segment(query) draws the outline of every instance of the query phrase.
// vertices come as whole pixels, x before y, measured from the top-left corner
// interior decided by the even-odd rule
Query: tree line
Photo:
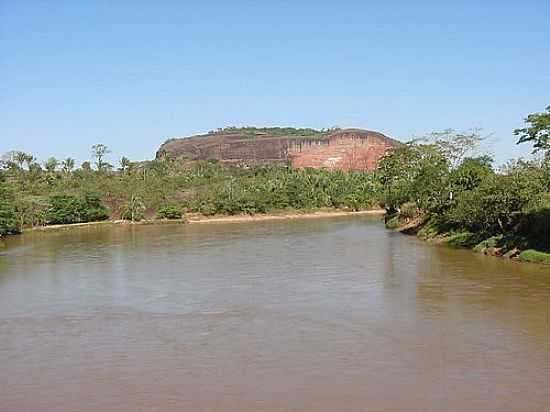
[[[309,169],[295,169],[278,165],[228,166],[212,161],[191,161],[184,159],[168,159],[134,162],[123,156],[116,168],[105,160],[110,151],[107,146],[100,144],[92,146],[92,162],[86,161],[77,169],[73,159],[65,159],[62,163],[51,157],[40,166],[33,156],[19,152],[4,155],[0,172],[0,186],[2,203],[0,203],[0,230],[3,235],[20,232],[24,227],[97,221],[108,219],[122,219],[137,221],[146,218],[177,219],[188,213],[215,214],[267,213],[272,211],[289,209],[306,210],[329,207],[357,210],[375,207],[379,184],[373,172],[359,171],[348,173],[337,171]]]
[[[409,226],[411,230],[424,237],[445,237],[445,241],[452,245],[490,249],[496,254],[508,254],[512,256],[524,250],[531,260],[550,261],[550,255],[536,252],[534,250],[550,252],[550,107],[543,113],[530,114],[525,120],[526,127],[513,131],[519,138],[518,143],[533,143],[535,156],[533,160],[514,160],[497,169],[493,166],[493,159],[488,155],[473,155],[482,139],[478,133],[454,133],[450,131],[436,133],[421,141],[410,142],[391,151],[380,161],[378,175],[382,188],[380,200],[388,211],[387,220],[389,227]]]
[[[227,166],[212,162],[167,159],[135,162],[123,156],[116,167],[106,161],[110,151],[106,145],[98,144],[91,148],[91,159],[77,168],[72,157],[61,161],[51,157],[41,164],[30,153],[10,152],[3,157],[0,170],[0,234],[16,233],[28,226],[95,221],[107,219],[180,218],[187,213],[216,214],[261,213],[287,209],[306,210],[326,207],[359,210],[380,206],[386,208],[389,225],[413,224],[424,235],[448,234],[458,244],[469,245],[492,239],[489,243],[501,246],[508,244],[549,252],[550,214],[550,106],[545,112],[532,114],[525,119],[525,127],[514,131],[520,143],[532,143],[536,154],[534,160],[514,160],[497,169],[491,156],[478,151],[483,138],[478,130],[462,133],[447,129],[396,147],[380,159],[378,170],[349,172],[309,169],[294,169],[278,165]]]

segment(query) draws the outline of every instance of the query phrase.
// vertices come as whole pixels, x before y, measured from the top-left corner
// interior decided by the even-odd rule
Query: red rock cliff
[[[266,133],[247,134],[231,132],[221,132],[205,135],[174,139],[170,139],[161,146],[157,153],[157,158],[166,157],[172,158],[183,157],[195,160],[217,159],[225,163],[241,163],[250,164],[266,162],[288,164],[297,167],[307,167],[346,170],[374,170],[380,157],[388,150],[400,143],[380,133],[372,131],[356,129],[344,129],[326,133],[320,133],[314,136],[277,136]]]

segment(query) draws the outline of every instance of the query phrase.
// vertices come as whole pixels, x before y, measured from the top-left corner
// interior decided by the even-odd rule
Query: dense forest
[[[478,151],[483,139],[478,131],[463,133],[447,130],[399,146],[382,158],[377,171],[351,172],[292,168],[272,165],[246,166],[226,166],[211,162],[193,162],[183,159],[134,162],[123,156],[116,168],[105,160],[110,152],[107,146],[98,143],[91,148],[92,160],[76,168],[73,158],[61,160],[50,158],[40,164],[33,155],[21,152],[8,152],[2,159],[0,171],[0,235],[19,233],[25,227],[121,219],[136,221],[143,219],[180,219],[188,213],[213,214],[265,213],[283,210],[311,210],[321,208],[356,210],[384,207],[387,211],[387,224],[391,227],[403,227],[425,237],[444,237],[449,244],[489,249],[512,255],[520,253],[531,260],[546,260],[550,249],[550,106],[546,112],[529,115],[525,120],[526,127],[515,131],[519,143],[532,143],[536,154],[533,160],[517,160],[495,169],[492,157]],[[288,128],[224,128],[216,132],[275,132],[289,134]],[[327,132],[310,129],[291,129],[296,133],[322,134]]]

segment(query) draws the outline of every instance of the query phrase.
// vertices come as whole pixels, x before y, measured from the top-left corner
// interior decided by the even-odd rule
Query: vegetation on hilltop
[[[336,127],[318,130],[311,128],[276,127],[264,127],[262,128],[250,126],[240,127],[230,126],[209,131],[208,134],[233,134],[256,135],[260,135],[264,134],[272,136],[308,136],[312,137],[324,135],[341,129]]]

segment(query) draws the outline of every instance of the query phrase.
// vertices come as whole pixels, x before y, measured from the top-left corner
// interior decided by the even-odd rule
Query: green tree
[[[110,150],[107,145],[101,144],[96,144],[91,147],[92,157],[96,160],[95,165],[96,163],[97,170],[101,171],[104,170],[104,169],[107,164],[104,160],[105,156],[112,152]]]
[[[50,157],[44,162],[44,166],[46,170],[50,173],[51,173],[55,172],[59,165],[60,164],[58,160],[54,157]]]
[[[2,175],[0,175],[0,236],[8,234],[14,234],[19,232],[17,225],[17,221],[13,205],[8,197],[8,193],[6,185],[4,179]]]
[[[14,203],[15,213],[20,230],[22,230],[24,225],[37,226],[44,225],[47,220],[47,211],[50,206],[48,200],[43,196],[26,195],[22,196],[18,196]]]
[[[31,170],[32,166],[36,163],[36,159],[33,155],[29,154],[26,154],[25,158],[25,162],[28,170]]]
[[[434,132],[427,136],[426,140],[433,143],[438,148],[440,152],[449,162],[452,168],[456,168],[468,154],[473,153],[485,139],[485,137],[481,136],[481,129],[476,129],[466,132],[458,132],[453,129],[447,129],[438,132]]]
[[[182,215],[181,208],[174,204],[167,204],[169,205],[164,205],[158,208],[157,209],[156,214],[157,218],[162,219],[181,219]]]
[[[418,144],[413,141],[389,151],[379,162],[378,176],[383,186],[382,197],[382,202],[389,211],[399,210],[400,206],[407,202],[413,202],[423,211],[440,206],[442,201],[448,196],[446,182],[449,171],[449,163],[439,147],[433,144]]]
[[[524,120],[524,121],[528,126],[524,128],[515,129],[514,134],[519,137],[518,144],[526,142],[532,142],[534,146],[534,151],[543,151],[550,154],[550,105],[546,109],[546,113],[537,113],[528,115]]]
[[[61,166],[63,171],[66,175],[70,175],[70,174],[73,170],[75,166],[75,160],[72,158],[68,157],[61,162]]]
[[[76,196],[68,195],[57,195],[50,198],[50,206],[47,212],[47,221],[51,224],[65,224],[98,221],[107,219],[109,215],[108,210],[101,203],[98,197],[93,195]]]
[[[146,208],[144,203],[140,197],[134,194],[132,194],[126,203],[123,205],[121,217],[126,220],[129,220],[133,222],[141,220],[143,218],[143,214]]]
[[[92,170],[91,165],[89,161],[84,161],[81,165],[81,170],[86,171],[90,171]]]
[[[15,152],[14,159],[15,163],[18,165],[19,169],[23,169],[23,165],[25,164],[28,155],[26,153],[19,151],[17,152]]]
[[[473,190],[477,187],[490,175],[494,173],[492,166],[493,159],[489,156],[484,155],[476,158],[465,158],[457,168],[453,170],[450,176],[450,183],[453,191]]]
[[[131,164],[131,162],[127,157],[123,156],[120,160],[119,162],[120,166],[120,169],[119,169],[123,174],[127,173],[130,168]]]

